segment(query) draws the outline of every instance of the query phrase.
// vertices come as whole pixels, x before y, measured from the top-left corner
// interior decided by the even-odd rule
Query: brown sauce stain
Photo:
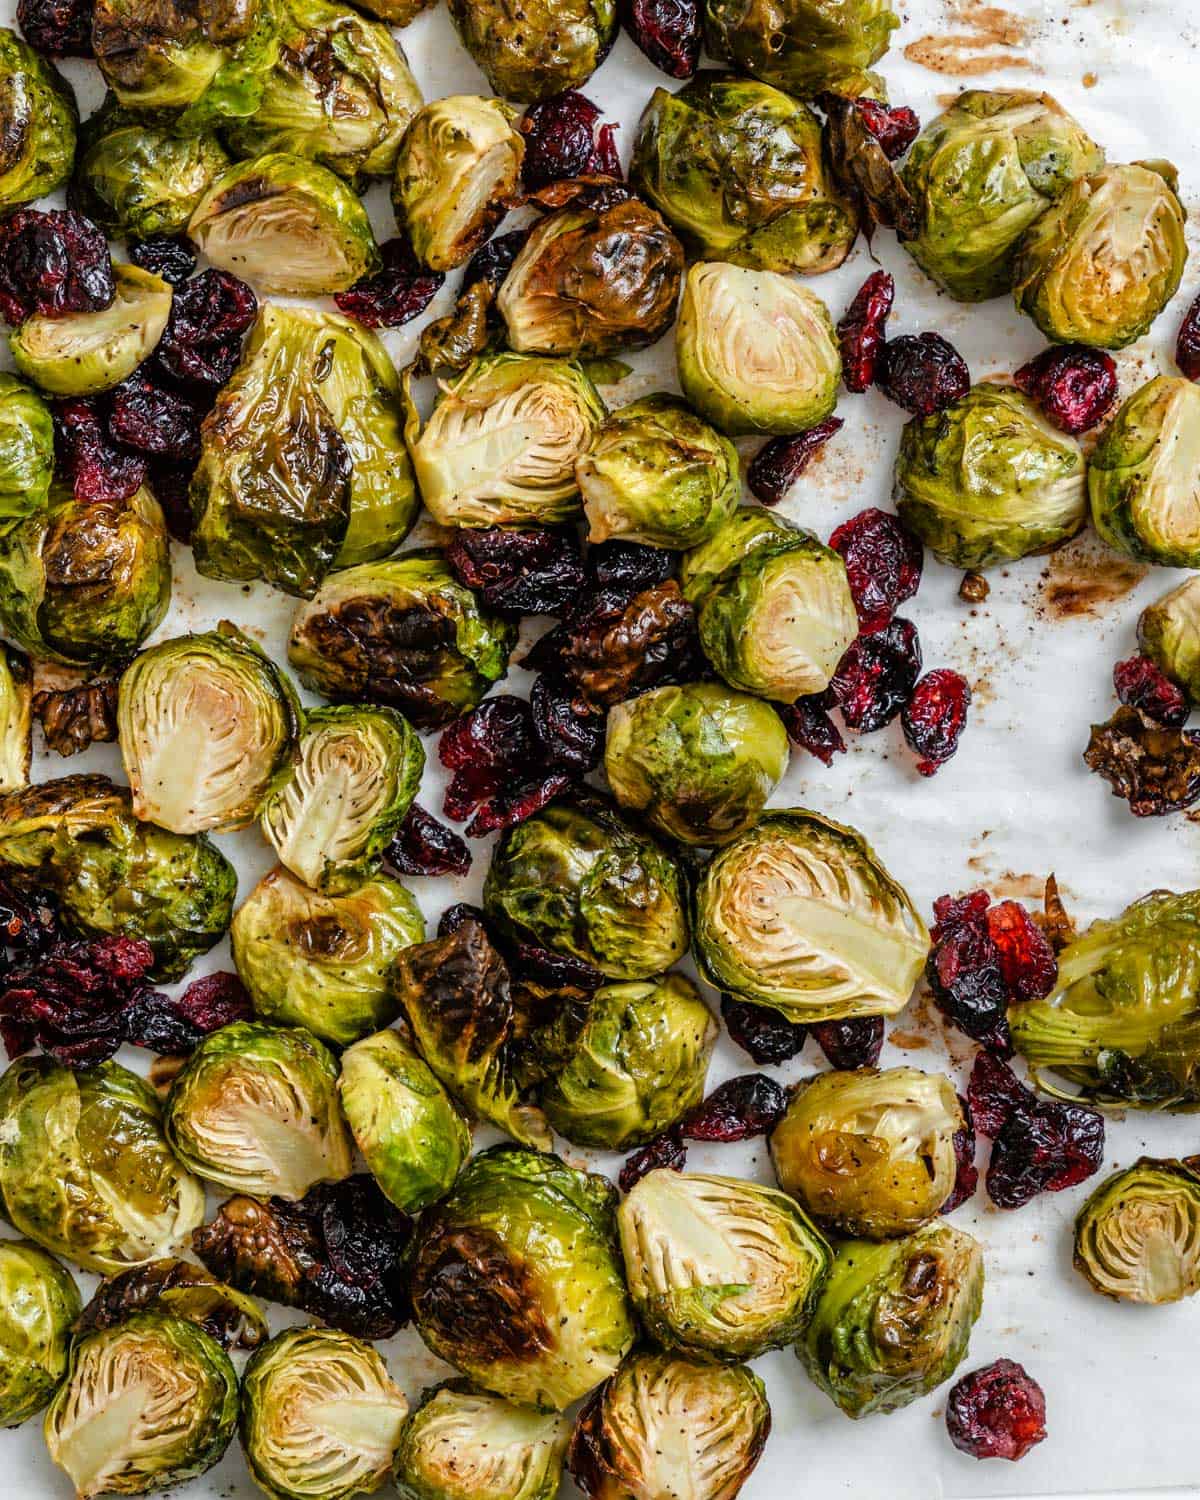
[[[1024,44],[1028,29],[1027,22],[998,6],[981,4],[978,0],[954,0],[950,7],[951,19],[968,27],[967,31],[923,36],[906,46],[903,53],[907,59],[934,72],[957,77],[974,77],[1002,68],[1030,68],[1032,64],[1029,58],[1018,53],[993,49],[1018,47]]]
[[[888,1037],[889,1042],[902,1050],[913,1051],[925,1049],[931,1045],[931,1038],[914,1032],[899,1030],[893,1030]]]
[[[1049,618],[1060,620],[1103,615],[1106,607],[1122,599],[1135,588],[1148,573],[1147,567],[1118,556],[1102,546],[1095,538],[1086,536],[1077,539],[1053,554],[1041,576],[1041,600],[1044,612]]]

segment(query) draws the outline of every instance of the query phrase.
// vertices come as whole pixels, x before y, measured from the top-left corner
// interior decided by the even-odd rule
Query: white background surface
[[[919,596],[903,608],[919,625],[927,664],[959,668],[976,686],[972,718],[957,758],[930,782],[917,777],[897,726],[859,741],[828,771],[798,752],[775,802],[810,806],[861,828],[928,917],[935,896],[984,884],[996,894],[1032,898],[1051,869],[1078,918],[1111,915],[1153,886],[1186,889],[1200,878],[1200,830],[1184,816],[1138,822],[1080,762],[1090,723],[1112,712],[1111,664],[1132,650],[1137,612],[1180,578],[1162,569],[1142,578],[1084,540],[1049,562],[1034,558],[991,575],[991,599],[973,610],[957,599],[958,576],[930,561]],[[950,1447],[941,1419],[944,1391],[901,1412],[852,1425],[807,1379],[790,1351],[759,1361],[774,1409],[774,1430],[746,1500],[924,1500],[1133,1492],[1156,1487],[1199,1486],[1200,1300],[1163,1310],[1117,1306],[1094,1295],[1071,1269],[1071,1220],[1092,1183],[1006,1215],[976,1199],[953,1218],[986,1244],[987,1290],[966,1369],[1005,1354],[1026,1363],[1047,1390],[1050,1438],[1019,1465],[973,1462]],[[926,121],[963,85],[1042,87],[1070,108],[1116,161],[1167,155],[1177,163],[1194,228],[1200,221],[1200,12],[1194,0],[1011,0],[1003,13],[969,0],[898,0],[904,24],[882,66],[895,102],[912,104]],[[886,505],[902,413],[874,394],[842,399],[845,427],[789,499],[785,512],[823,536],[866,504]],[[960,347],[976,377],[1012,370],[1043,343],[1006,300],[965,308],[937,295],[884,231],[874,250],[899,283],[893,333],[938,329]],[[257,635],[279,662],[294,602],[261,586],[244,589],[196,579],[187,551],[175,547],[175,603],[160,638],[230,617]],[[419,18],[402,37],[425,98],[487,88],[440,9]],[[585,91],[621,124],[618,141],[627,162],[637,116],[654,87],[667,84],[623,36]],[[48,1462],[37,1421],[0,1438],[0,1494],[66,1500],[70,1484]],[[1142,1152],[1185,1155],[1200,1147],[1200,1128],[1187,1116],[1135,1117],[1111,1122],[1104,1171],[1128,1164]],[[1119,357],[1124,395],[1160,369],[1167,372],[1177,324],[1200,279],[1197,258],[1177,299],[1145,341]],[[443,1372],[410,1330],[383,1347],[394,1377],[412,1397]],[[896,1026],[926,1046],[885,1052],[885,1061],[947,1066],[941,1033],[919,998]],[[613,405],[673,382],[670,340],[633,359],[637,373],[607,396]],[[236,1444],[220,1466],[185,1489],[195,1500],[256,1495]],[[770,1178],[765,1148],[692,1147],[691,1167]],[[487,857],[479,846],[471,879],[411,882],[431,922],[452,901],[476,898]],[[809,282],[837,315],[873,265],[862,243],[843,269]],[[254,829],[217,840],[238,865],[243,897],[272,861]],[[120,767],[112,746],[73,760],[40,759],[34,777]],[[1051,598],[1057,585],[1077,599],[1081,581],[1096,593],[1094,609],[1062,619]],[[67,64],[86,113],[99,102],[98,74],[90,64]],[[723,1038],[709,1081],[747,1070],[749,1061]],[[399,365],[411,356],[420,322],[384,336]],[[973,78],[934,70],[904,55],[914,54],[978,68]],[[384,189],[369,199],[381,240],[393,232]],[[819,1066],[813,1044],[778,1076],[794,1080]],[[421,801],[440,812],[439,770],[429,769]],[[961,1084],[971,1049],[959,1039],[950,1055]],[[229,966],[225,944],[192,971]],[[427,316],[452,304],[453,277]],[[528,678],[517,669],[503,687],[523,692]],[[132,1051],[124,1060],[144,1071],[149,1057]],[[296,1319],[272,1308],[273,1327]]]

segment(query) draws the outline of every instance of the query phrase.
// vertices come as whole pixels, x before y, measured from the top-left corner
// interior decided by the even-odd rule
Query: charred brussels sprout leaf
[[[23,382],[8,372],[0,372],[0,534],[10,531],[16,522],[42,511],[48,500],[54,464],[54,429],[49,410],[42,398]]]
[[[1187,1161],[1157,1160],[1144,1157],[1127,1169],[1109,1176],[1090,1196],[1076,1217],[1074,1265],[1098,1293],[1122,1301],[1152,1306],[1175,1302],[1200,1291],[1200,1183],[1194,1158]]]
[[[72,1277],[48,1253],[24,1240],[0,1241],[0,1424],[13,1428],[43,1409],[67,1372],[72,1326],[80,1310],[80,1296]]]
[[[214,1278],[207,1270],[183,1260],[168,1257],[109,1276],[101,1283],[75,1324],[75,1335],[84,1335],[119,1325],[136,1312],[157,1312],[195,1323],[224,1348],[253,1350],[268,1338],[267,1322],[256,1300]]]
[[[618,25],[616,7],[610,0],[499,0],[483,5],[474,0],[450,0],[450,14],[463,45],[487,77],[495,93],[518,103],[534,103],[582,85],[603,61],[615,38]]]
[[[1143,611],[1138,624],[1138,639],[1141,652],[1154,661],[1167,677],[1180,686],[1193,706],[1200,702],[1200,579],[1193,576]]]
[[[0,211],[36,201],[64,186],[70,176],[76,145],[77,113],[73,91],[53,66],[8,28],[0,28]]]
[[[466,1381],[451,1381],[427,1392],[405,1426],[396,1458],[395,1479],[402,1500],[478,1500],[485,1495],[491,1500],[553,1500],[559,1491],[564,1457],[571,1431],[569,1420],[560,1415],[515,1405],[496,1396],[472,1388]]]
[[[864,73],[887,52],[891,31],[900,24],[890,0],[704,0],[703,17],[706,48],[714,57],[799,98],[810,98],[825,89],[866,93]]]
[[[0,794],[20,789],[28,785],[31,756],[32,694],[33,671],[28,658],[11,646],[0,644]]]

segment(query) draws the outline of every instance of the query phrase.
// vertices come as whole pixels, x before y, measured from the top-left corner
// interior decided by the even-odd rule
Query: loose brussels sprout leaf
[[[296,1202],[317,1182],[337,1181],[351,1174],[351,1146],[336,1098],[337,1064],[327,1048],[307,1031],[238,1021],[206,1036],[170,1087],[164,1113],[166,1135],[185,1166],[222,1188],[263,1198],[274,1195]]]
[[[380,703],[396,707],[420,730],[437,729],[479,704],[493,683],[504,677],[517,633],[512,623],[483,609],[473,592],[458,582],[439,551],[419,548],[395,560],[349,568],[330,577],[312,600],[298,609],[289,638],[288,657],[306,687],[331,699]]]
[[[63,187],[70,176],[76,145],[77,112],[73,91],[56,69],[10,29],[0,27],[0,211],[35,201]]]
[[[831,1271],[798,1354],[812,1379],[850,1417],[894,1411],[931,1392],[950,1377],[967,1352],[970,1334],[982,1306],[984,1272],[981,1246],[972,1237],[938,1221],[903,1239],[878,1244],[851,1239],[836,1247]]]
[[[756,826],[719,850],[700,876],[695,898],[694,936],[698,962],[708,981],[744,1000],[776,1009],[794,1022],[811,1022],[867,1015],[896,1015],[907,1003],[921,973],[929,945],[928,931],[903,888],[888,874],[864,839],[851,829],[800,808],[767,813]]]
[[[398,1007],[391,993],[390,973],[397,956],[405,948],[424,939],[424,924],[415,900],[400,882],[380,874],[339,895],[320,894],[278,868],[262,879],[234,916],[231,933],[234,962],[261,1019],[281,1024],[303,1026],[333,1046],[345,1046],[395,1019]]]
[[[30,387],[9,372],[0,372],[0,533],[10,531],[15,523],[44,509],[49,495],[54,463],[54,436],[52,419],[45,403]]]
[[[43,1409],[67,1372],[72,1326],[80,1310],[80,1296],[72,1277],[48,1254],[25,1240],[0,1241],[0,1425],[13,1428]]]
[[[387,1480],[407,1412],[407,1401],[391,1379],[381,1355],[369,1344],[333,1328],[308,1327],[285,1329],[252,1357],[243,1377],[241,1438],[247,1464],[258,1485],[276,1500],[337,1500],[377,1490]]]
[[[926,127],[910,151],[902,173],[903,182],[920,207],[920,234],[902,243],[924,271],[958,300],[972,302],[998,296],[1010,289],[1017,245],[1024,231],[1081,176],[1098,171],[1104,164],[1104,152],[1051,96],[1028,91],[968,90]]]
[[[487,77],[494,93],[523,104],[540,101],[582,85],[605,58],[616,36],[618,21],[616,7],[610,0],[523,0],[519,9],[504,5],[478,4],[476,0],[450,0],[450,14],[463,45]]]
[[[825,89],[866,93],[864,74],[888,49],[891,31],[900,24],[890,0],[705,0],[702,10],[706,50],[715,57],[798,98],[811,98]]]
[[[0,794],[23,788],[28,784],[31,755],[32,696],[33,674],[28,658],[11,646],[0,642]]]
[[[957,569],[977,570],[1050,549],[1076,535],[1086,520],[1087,496],[1083,454],[1077,442],[1050,424],[1030,398],[1010,387],[984,381],[946,409],[927,417],[914,417],[904,428],[895,469],[894,499],[901,519],[943,562]]]
[[[840,354],[829,313],[820,299],[787,276],[771,271],[756,271],[721,262],[701,262],[688,270],[675,334],[678,375],[684,395],[701,416],[732,436],[760,433],[791,435],[817,425],[835,409],[841,372]]]
[[[429,1348],[484,1388],[510,1400],[561,1411],[615,1371],[635,1339],[634,1322],[621,1274],[614,1216],[616,1191],[605,1178],[571,1169],[556,1156],[503,1145],[476,1156],[465,1166],[449,1196],[424,1214],[411,1249],[411,1292],[417,1328]]]
[[[142,1312],[115,1326],[86,1336],[72,1350],[70,1374],[46,1413],[44,1431],[51,1459],[71,1477],[79,1500],[106,1493],[141,1494],[181,1482],[207,1471],[220,1459],[234,1434],[238,1412],[238,1381],[227,1354],[208,1334],[190,1322],[161,1313]]]
[[[625,820],[613,807],[598,797],[580,794],[568,801],[558,801],[503,834],[496,847],[484,886],[483,901],[489,916],[516,941],[527,942],[584,960],[617,980],[646,979],[668,970],[688,949],[683,870],[665,849]]]
[[[147,1263],[181,1245],[204,1218],[203,1186],[176,1160],[163,1136],[158,1098],[142,1079],[112,1061],[75,1073],[40,1055],[16,1060],[0,1078],[0,1198],[7,1221],[36,1243],[90,1270],[107,1273]]]
[[[460,376],[444,385],[428,422],[422,430],[413,409],[407,437],[421,495],[435,520],[443,525],[487,527],[509,522],[541,525],[574,519],[581,509],[574,467],[605,415],[603,401],[579,365],[563,360],[503,353],[480,356]]]
[[[639,122],[630,173],[632,184],[666,217],[692,255],[774,271],[814,274],[836,268],[848,256],[859,230],[855,210],[831,181],[824,161],[821,123],[810,108],[765,83],[704,70],[675,94],[656,89]]]
[[[401,1500],[523,1500],[554,1500],[560,1485],[564,1456],[571,1432],[570,1422],[559,1414],[536,1411],[471,1388],[467,1382],[452,1381],[428,1391],[406,1424],[396,1456],[395,1477]]]
[[[1051,339],[1110,349],[1121,349],[1144,335],[1179,287],[1188,253],[1185,235],[1186,216],[1176,192],[1160,167],[1111,165],[1089,176],[1081,177],[1029,229],[1020,242],[1013,268],[1013,285],[1017,306]]]
[[[1168,678],[1182,687],[1192,705],[1200,704],[1200,578],[1192,576],[1177,588],[1146,608],[1139,619],[1138,640],[1141,651],[1155,662]]]
[[[406,1213],[415,1214],[448,1193],[470,1152],[471,1131],[464,1118],[406,1036],[395,1030],[385,1030],[360,1040],[343,1054],[338,1087],[342,1108],[357,1145],[372,1174],[389,1200]]]
[[[228,929],[237,881],[233,867],[204,836],[177,836],[134,817],[128,791],[97,775],[75,775],[0,795],[0,873],[23,892],[51,891],[68,926],[85,935],[119,934],[148,941],[156,958],[150,977],[160,982],[180,979],[196,955],[208,951]]]
[[[1116,1300],[1146,1305],[1159,1305],[1178,1301],[1200,1291],[1200,1183],[1194,1158],[1185,1161],[1159,1160],[1143,1157],[1131,1167],[1107,1177],[1085,1202],[1075,1221],[1074,1265],[1097,1292]]]
[[[267,1321],[258,1303],[251,1297],[214,1278],[206,1269],[186,1261],[168,1257],[123,1271],[103,1281],[77,1319],[74,1330],[77,1337],[117,1326],[139,1312],[163,1313],[196,1324],[225,1349],[255,1349],[268,1338]]]
[[[289,761],[299,728],[299,708],[292,685],[254,642],[226,621],[216,631],[176,637],[143,651],[122,675],[118,706],[118,731],[124,765],[132,789],[134,814],[180,835],[244,827],[255,819],[274,776]]]
[[[109,307],[97,312],[79,312],[56,318],[35,312],[9,335],[10,350],[18,371],[43,389],[57,396],[81,396],[108,390],[124,381],[156,347],[167,323],[173,296],[170,284],[135,265],[114,265],[116,296]]]
[[[784,1193],[737,1178],[655,1169],[640,1180],[620,1205],[618,1222],[630,1294],[643,1325],[656,1343],[687,1356],[729,1363],[755,1358],[768,1350],[795,1342],[805,1329],[833,1258],[828,1245],[806,1216]]]
[[[964,1126],[954,1084],[945,1076],[899,1066],[881,1071],[873,1068],[821,1073],[793,1094],[786,1114],[771,1135],[771,1156],[780,1185],[818,1221],[844,1235],[873,1239],[897,1237],[918,1229],[935,1216],[952,1193],[956,1176],[955,1134]]]
[[[318,164],[284,152],[272,152],[237,164],[221,176],[197,205],[188,224],[188,234],[214,265],[235,273],[267,292],[317,297],[342,291],[379,269],[379,252],[367,213],[357,196],[339,177]]]

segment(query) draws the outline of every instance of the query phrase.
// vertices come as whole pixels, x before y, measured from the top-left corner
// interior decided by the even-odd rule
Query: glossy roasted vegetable
[[[395,1478],[401,1500],[521,1500],[554,1500],[559,1488],[565,1452],[570,1436],[570,1422],[563,1416],[513,1404],[460,1380],[447,1382],[426,1392],[404,1427],[396,1457]]]
[[[539,101],[584,84],[606,56],[617,33],[617,11],[611,0],[523,0],[519,8],[500,0],[450,0],[449,12],[464,47],[486,75],[495,93],[520,104]]]
[[[70,1274],[43,1250],[26,1241],[6,1239],[0,1242],[0,1424],[12,1429],[43,1409],[67,1372],[72,1326],[82,1307],[79,1292]]]
[[[73,91],[53,66],[9,28],[0,27],[0,211],[38,200],[63,187],[70,177],[76,146],[77,112]]]
[[[1074,1265],[1097,1292],[1116,1300],[1146,1305],[1159,1305],[1178,1301],[1200,1291],[1200,1180],[1195,1157],[1182,1161],[1142,1157],[1131,1167],[1107,1177],[1090,1196],[1075,1219]]]
[[[32,702],[33,672],[28,658],[11,646],[4,644],[0,646],[0,794],[23,788],[28,784],[31,755]]]
[[[1142,653],[1154,661],[1169,679],[1181,687],[1192,705],[1200,703],[1200,579],[1191,575],[1184,583],[1143,610],[1138,623],[1138,642]]]
[[[54,431],[50,412],[42,397],[23,381],[6,371],[0,373],[0,535],[8,533],[17,522],[44,509],[49,495],[54,463]]]
[[[890,33],[900,22],[889,0],[705,0],[702,11],[706,49],[716,57],[799,98],[809,98],[826,89],[857,94],[872,91],[864,74],[888,50]]]
[[[267,1321],[258,1303],[251,1297],[214,1278],[207,1270],[190,1262],[168,1256],[112,1275],[103,1281],[77,1319],[74,1329],[76,1337],[119,1325],[134,1314],[146,1311],[171,1315],[198,1325],[225,1349],[253,1350],[268,1338]]]

